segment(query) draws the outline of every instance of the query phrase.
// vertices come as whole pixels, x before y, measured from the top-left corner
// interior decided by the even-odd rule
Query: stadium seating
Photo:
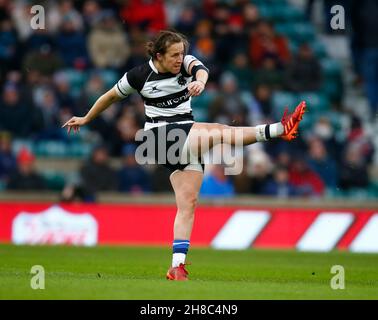
[[[54,191],[59,191],[63,189],[65,184],[65,178],[64,174],[58,171],[50,171],[44,170],[43,173],[43,177],[45,181],[46,187],[48,189]]]
[[[306,22],[286,22],[284,23],[279,23],[275,25],[275,29],[277,32],[286,36],[291,40],[297,43],[304,42],[312,42],[315,38],[315,32],[314,28],[310,23]]]
[[[73,69],[65,69],[63,72],[66,77],[67,77],[69,85],[70,85],[70,91],[73,97],[76,98],[79,96],[82,89],[84,85],[87,80],[87,75],[84,71],[80,71]]]
[[[328,98],[324,93],[314,92],[304,92],[297,95],[298,101],[302,101],[302,100],[306,101],[309,107],[313,111],[316,113],[323,113],[330,110],[330,103]]]
[[[273,116],[276,120],[280,120],[284,111],[285,108],[287,107],[292,111],[291,109],[296,105],[297,101],[295,94],[290,92],[284,91],[277,91],[273,93],[272,102],[272,112]]]
[[[258,0],[252,2],[257,5],[259,9],[260,15],[265,18],[278,22],[279,21],[299,21],[304,20],[305,16],[303,12],[298,8],[291,5],[285,0]]]

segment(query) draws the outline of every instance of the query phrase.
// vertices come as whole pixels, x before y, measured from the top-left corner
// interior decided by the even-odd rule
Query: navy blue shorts
[[[160,164],[167,168],[172,172],[179,170],[191,169],[203,172],[205,167],[200,158],[193,159],[183,159],[182,154],[189,133],[194,123],[169,123],[162,126],[152,128],[146,131],[150,131],[153,133],[152,138],[154,141],[155,150],[154,155],[154,159],[158,165]]]

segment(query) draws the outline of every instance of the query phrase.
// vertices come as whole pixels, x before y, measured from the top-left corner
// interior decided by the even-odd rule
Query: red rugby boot
[[[173,267],[169,268],[168,273],[167,271],[166,277],[168,280],[185,281],[189,280],[188,279],[188,272],[185,268],[185,264],[182,264],[182,263],[177,267]]]
[[[300,121],[301,121],[306,110],[306,102],[302,101],[296,108],[294,112],[291,114],[286,114],[288,113],[288,109],[286,108],[283,116],[281,122],[284,128],[284,133],[279,137],[284,140],[288,141],[292,140],[296,138],[298,133],[298,128]]]

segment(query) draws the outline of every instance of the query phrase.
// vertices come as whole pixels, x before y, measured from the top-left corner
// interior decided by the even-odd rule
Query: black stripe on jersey
[[[189,100],[190,96],[189,97],[189,92],[187,88],[185,88],[185,89],[179,92],[172,94],[160,97],[154,98],[149,98],[142,96],[143,100],[144,100],[145,104],[156,107],[163,108],[175,108],[181,104]]]
[[[151,67],[149,66],[148,62],[133,68],[129,71],[126,73],[127,79],[131,87],[135,88],[139,93],[143,88],[145,83],[149,76],[152,71]]]
[[[146,82],[162,80],[176,77],[176,75],[172,73],[168,72],[166,73],[160,73],[156,74],[154,71],[149,78],[148,78]]]

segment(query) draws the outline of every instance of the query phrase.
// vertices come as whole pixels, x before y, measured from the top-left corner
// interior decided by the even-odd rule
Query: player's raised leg
[[[199,155],[203,154],[217,144],[222,143],[233,145],[240,145],[240,146],[252,144],[252,143],[266,141],[275,138],[280,138],[289,141],[296,138],[299,124],[302,119],[306,109],[306,104],[303,100],[296,108],[293,113],[289,114],[286,109],[281,121],[281,122],[270,124],[264,124],[253,127],[236,127],[214,123],[195,123],[192,128],[189,135],[189,147],[192,154]]]
[[[177,208],[177,212],[174,223],[174,233],[173,250],[172,265],[167,274],[167,279],[172,280],[187,280],[188,273],[185,268],[185,263],[186,257],[190,244],[190,240],[194,219],[194,211],[197,203],[198,195],[203,179],[203,173],[198,171],[190,170],[178,170],[171,174],[170,180],[175,193]]]

